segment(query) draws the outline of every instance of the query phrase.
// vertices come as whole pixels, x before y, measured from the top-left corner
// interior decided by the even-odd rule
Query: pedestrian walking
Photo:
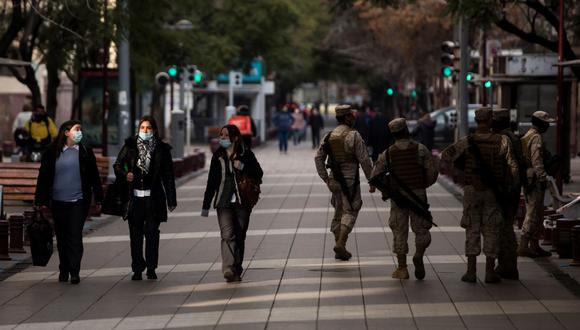
[[[220,228],[221,240],[222,272],[227,282],[236,282],[241,280],[243,270],[242,265],[244,257],[246,233],[248,229],[253,204],[251,200],[255,200],[255,196],[244,195],[242,187],[242,178],[246,177],[257,184],[261,183],[263,172],[253,152],[244,146],[239,129],[233,125],[227,125],[221,128],[219,142],[220,146],[213,155],[208,176],[201,215],[206,218],[209,214],[209,209],[213,200],[213,206],[216,210]]]
[[[550,124],[555,121],[549,114],[543,111],[537,111],[532,114],[532,126],[521,139],[522,150],[525,165],[527,169],[525,178],[522,178],[524,189],[526,204],[526,214],[522,229],[521,241],[518,250],[518,255],[534,258],[537,257],[546,257],[551,255],[550,251],[543,250],[539,245],[539,241],[543,219],[544,199],[545,191],[547,187],[547,177],[545,160],[549,158],[542,135],[547,132]]]
[[[273,122],[276,127],[278,135],[279,149],[281,153],[287,153],[288,145],[288,140],[292,125],[294,121],[293,117],[288,112],[288,106],[284,105],[280,111],[274,116]]]
[[[353,256],[346,248],[348,237],[354,226],[359,212],[362,206],[359,172],[359,166],[361,166],[366,178],[370,180],[372,169],[372,164],[362,137],[353,127],[355,120],[355,112],[350,105],[338,105],[335,110],[338,127],[326,134],[315,156],[315,165],[319,176],[327,185],[332,194],[331,203],[335,210],[331,226],[331,231],[335,237],[335,258],[346,261]],[[327,171],[327,167],[331,169],[329,174]]]
[[[257,135],[257,129],[254,121],[251,116],[249,108],[245,105],[240,105],[236,111],[236,115],[232,116],[228,121],[228,124],[232,124],[238,127],[241,133],[243,141],[247,149],[252,149],[252,138]]]
[[[42,105],[37,105],[34,111],[26,125],[25,128],[28,132],[30,136],[29,141],[29,145],[26,149],[29,151],[28,161],[39,161],[42,154],[55,139],[58,133],[57,128],[52,118],[50,118]]]
[[[518,166],[520,180],[511,184],[508,188],[507,193],[509,200],[506,204],[506,218],[500,228],[499,242],[498,263],[496,269],[496,273],[502,278],[515,280],[519,279],[519,273],[517,265],[517,242],[514,227],[515,218],[518,210],[521,192],[521,181],[525,176],[525,172],[520,138],[511,130],[510,114],[508,109],[495,109],[493,112],[493,131],[498,134],[508,137]]]
[[[377,112],[375,116],[371,121],[369,129],[369,136],[368,145],[372,148],[371,156],[372,160],[376,161],[381,153],[383,153],[392,143],[392,138],[391,133],[388,127],[389,121],[387,117],[381,112]]]
[[[306,122],[304,116],[304,115],[298,107],[297,106],[292,114],[293,122],[291,127],[292,129],[293,145],[297,145],[301,142],[304,130],[306,126]]]
[[[117,181],[125,187],[121,190],[129,193],[128,222],[130,237],[131,257],[132,261],[131,266],[133,273],[132,280],[137,281],[142,280],[142,272],[147,270],[146,275],[148,279],[157,279],[156,269],[158,265],[160,224],[168,220],[167,209],[171,212],[177,207],[175,182],[171,150],[171,146],[160,139],[158,133],[158,127],[154,118],[150,116],[144,116],[139,120],[138,135],[127,138],[114,163],[114,169]],[[145,258],[143,254],[143,241],[145,237]]]
[[[409,279],[406,259],[409,251],[407,242],[410,222],[412,231],[415,235],[415,253],[413,259],[413,263],[415,267],[415,278],[424,280],[425,274],[423,259],[425,252],[431,241],[431,236],[429,231],[432,226],[432,221],[421,216],[423,210],[416,210],[422,207],[411,201],[418,198],[426,205],[427,199],[426,189],[436,182],[439,170],[437,162],[426,146],[411,140],[406,120],[398,117],[389,123],[389,128],[396,142],[380,155],[374,167],[372,176],[374,177],[383,173],[389,173],[391,177],[396,176],[398,180],[391,180],[389,190],[398,190],[406,193],[401,193],[402,199],[397,201],[391,197],[391,207],[389,221],[389,226],[392,230],[394,239],[393,246],[393,252],[397,255],[398,265],[391,277],[398,279]],[[384,199],[390,197],[383,195]]]
[[[498,241],[501,225],[505,220],[505,204],[509,201],[504,195],[508,187],[518,180],[518,166],[512,151],[509,139],[505,136],[491,132],[492,116],[492,110],[488,108],[482,108],[475,111],[475,120],[477,124],[476,132],[460,139],[442,152],[441,161],[448,166],[454,166],[464,171],[465,175],[463,214],[461,221],[461,226],[466,229],[466,240],[465,251],[468,261],[467,272],[462,276],[462,281],[469,282],[476,282],[476,257],[482,252],[481,236],[483,236],[483,252],[486,257],[486,272],[485,281],[490,284],[501,280],[495,270],[495,260],[498,256],[499,246]]]
[[[309,124],[311,128],[312,140],[312,148],[315,149],[320,145],[320,131],[325,128],[324,127],[324,121],[322,116],[317,108],[313,108],[310,116],[309,117]]]
[[[98,209],[103,198],[101,183],[95,156],[90,148],[85,147],[81,142],[83,136],[81,121],[72,120],[66,122],[61,125],[55,140],[42,155],[41,164],[37,180],[35,196],[35,204],[52,212],[54,222],[59,258],[59,282],[67,282],[70,274],[70,282],[75,285],[80,282],[80,270],[83,253],[82,233],[84,224],[87,217],[93,196]]]
[[[436,122],[432,120],[429,112],[424,112],[421,117],[418,121],[417,125],[411,134],[418,142],[424,145],[431,151],[434,145],[434,131],[436,124]]]

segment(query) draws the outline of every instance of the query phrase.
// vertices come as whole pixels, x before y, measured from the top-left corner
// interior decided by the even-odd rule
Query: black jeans
[[[249,225],[249,219],[251,211],[245,208],[239,207],[232,208],[217,208],[217,213],[221,236],[222,271],[231,270],[240,275],[243,271],[242,265],[244,257],[246,233]]]
[[[133,203],[128,219],[130,235],[130,242],[132,263],[131,265],[133,272],[143,272],[146,268],[150,270],[155,270],[158,265],[158,259],[159,241],[160,233],[159,228],[160,224],[157,220],[152,218],[151,197],[133,197]],[[146,241],[145,248],[145,259],[143,256],[143,242],[144,236]]]
[[[320,129],[311,129],[312,137],[313,148],[317,148],[319,146],[320,142]]]
[[[52,201],[52,212],[54,223],[60,264],[59,269],[61,273],[69,273],[72,275],[78,275],[80,271],[81,261],[83,253],[82,232],[87,215],[86,208],[82,200],[75,202],[70,202]]]

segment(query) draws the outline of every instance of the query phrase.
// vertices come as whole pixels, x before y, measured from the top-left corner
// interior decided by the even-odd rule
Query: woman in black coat
[[[209,216],[209,209],[213,199],[213,205],[216,209],[221,235],[222,270],[225,279],[229,282],[235,282],[240,281],[243,270],[242,266],[244,255],[246,233],[248,229],[252,207],[239,190],[241,176],[247,176],[261,184],[263,172],[253,152],[245,147],[239,129],[234,125],[226,125],[221,129],[219,142],[220,146],[213,155],[210,166],[201,215],[205,217]]]
[[[167,221],[167,209],[172,212],[176,207],[176,192],[171,151],[171,146],[159,138],[157,125],[155,119],[150,116],[144,116],[139,123],[139,135],[127,138],[123,147],[119,153],[114,168],[117,181],[123,183],[129,196],[128,217],[131,245],[132,268],[133,272],[132,280],[142,280],[142,273],[147,268],[147,279],[158,279],[155,270],[158,265],[158,254],[160,233],[159,229],[160,223]],[[146,240],[145,249],[145,259],[143,255],[143,240],[144,236]]]
[[[83,227],[88,214],[93,195],[99,209],[103,195],[100,178],[95,157],[91,149],[87,148],[81,143],[82,135],[81,121],[71,120],[62,124],[56,139],[42,155],[41,164],[37,181],[35,196],[35,204],[44,209],[50,209],[53,217],[59,255],[59,282],[67,282],[70,277],[71,284],[78,284],[80,280],[79,274],[83,252],[82,235]]]

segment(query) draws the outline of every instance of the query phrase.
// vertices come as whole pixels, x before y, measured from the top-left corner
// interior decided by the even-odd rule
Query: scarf
[[[154,137],[149,141],[145,141],[138,137],[137,138],[137,143],[139,158],[137,162],[137,166],[141,169],[143,173],[147,174],[150,168],[151,156],[155,148],[156,144],[156,138]]]

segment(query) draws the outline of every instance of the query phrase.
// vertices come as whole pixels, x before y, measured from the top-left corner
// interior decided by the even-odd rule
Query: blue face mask
[[[82,139],[83,136],[82,131],[77,131],[73,133],[72,139],[73,141],[78,144]]]
[[[152,135],[154,134],[150,133],[139,132],[139,136],[142,140],[147,141],[152,140],[150,139],[154,136]]]
[[[219,142],[220,146],[226,149],[230,147],[232,143],[229,139],[220,139]]]

